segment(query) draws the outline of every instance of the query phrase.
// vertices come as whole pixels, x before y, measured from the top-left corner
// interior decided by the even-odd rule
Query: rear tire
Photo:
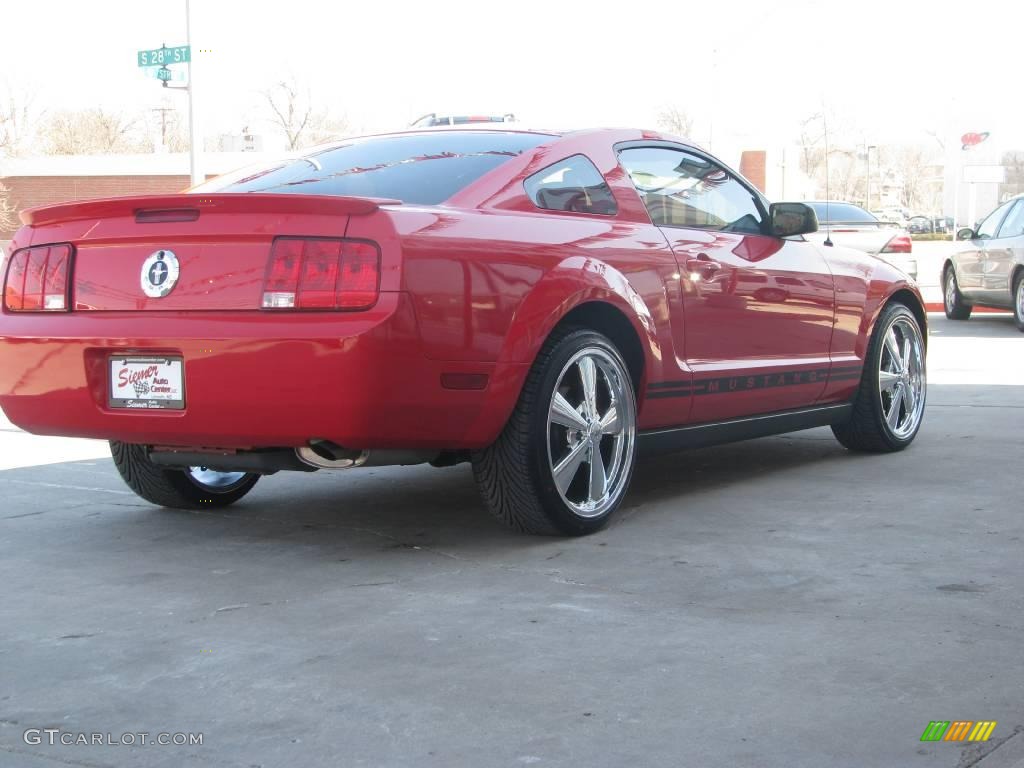
[[[196,509],[228,506],[246,495],[258,481],[259,475],[248,473],[214,473],[197,467],[190,471],[164,468],[155,464],[150,460],[145,446],[111,441],[110,446],[115,465],[124,481],[138,496],[158,506],[186,509]]]
[[[959,320],[965,320],[969,318],[973,307],[965,302],[957,284],[954,268],[950,265],[946,269],[944,276],[943,289],[945,314],[948,319]]]
[[[580,536],[594,532],[605,526],[620,504],[630,482],[636,455],[636,401],[632,377],[621,355],[611,341],[595,331],[568,328],[549,337],[530,370],[516,406],[502,434],[490,447],[472,454],[474,476],[484,502],[493,515],[515,530],[537,534]]]
[[[853,404],[853,413],[848,421],[831,426],[836,437],[846,449],[865,452],[891,452],[903,450],[914,440],[923,419],[926,395],[926,375],[924,342],[917,319],[905,305],[893,302],[886,306],[880,314],[870,340],[861,382]]]

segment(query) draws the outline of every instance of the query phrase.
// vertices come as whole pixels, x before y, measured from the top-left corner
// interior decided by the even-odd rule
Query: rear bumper
[[[519,366],[430,360],[423,354],[414,314],[406,293],[383,293],[374,309],[357,313],[179,312],[78,312],[70,314],[3,314],[0,319],[0,406],[15,425],[37,434],[111,439],[134,443],[176,446],[238,448],[300,446],[317,437],[351,448],[415,448],[460,449],[484,447],[496,438],[513,406],[525,371]],[[124,411],[107,407],[109,357],[127,354],[176,354],[184,357],[185,409],[178,411]],[[442,373],[485,374],[488,380],[485,389],[450,389],[442,386]]]

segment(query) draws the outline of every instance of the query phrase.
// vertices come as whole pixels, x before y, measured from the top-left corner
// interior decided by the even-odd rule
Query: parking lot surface
[[[31,768],[47,766],[549,766],[1019,766],[1024,764],[1024,667],[1021,663],[1024,597],[1024,523],[1021,513],[1024,407],[1024,339],[1008,316],[986,315],[959,324],[931,315],[929,404],[919,438],[907,452],[887,456],[851,455],[824,429],[642,461],[623,510],[608,530],[579,540],[513,535],[482,513],[468,468],[392,468],[266,477],[244,501],[222,513],[159,510],[135,498],[120,481],[102,444],[29,436],[0,423],[0,765]],[[23,732],[47,727],[70,733],[202,733],[202,746],[27,744]],[[991,741],[976,745],[919,741],[931,720],[997,720]]]

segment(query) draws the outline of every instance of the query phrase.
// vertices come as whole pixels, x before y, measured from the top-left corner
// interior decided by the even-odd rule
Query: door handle
[[[688,271],[692,274],[697,274],[706,279],[710,277],[716,272],[720,270],[722,266],[719,262],[712,260],[706,253],[701,253],[695,258],[686,259],[685,265]]]

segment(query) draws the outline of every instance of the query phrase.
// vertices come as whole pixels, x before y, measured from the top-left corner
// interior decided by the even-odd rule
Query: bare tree
[[[349,128],[349,123],[345,116],[332,114],[326,110],[314,108],[308,89],[303,91],[294,78],[286,81],[281,81],[261,92],[269,110],[271,122],[284,134],[288,148],[292,150],[322,143],[345,134]]]
[[[17,209],[15,203],[11,200],[9,188],[0,181],[0,233],[10,232],[18,228],[18,223],[16,215]]]
[[[34,97],[26,91],[17,92],[8,86],[0,100],[0,154],[11,156],[19,155],[26,147],[30,140],[35,120],[35,112],[33,108]]]
[[[41,133],[43,147],[47,154],[67,155],[80,154],[128,153],[148,151],[147,140],[138,134],[142,123],[139,118],[95,108],[90,110],[57,112],[48,120]]]
[[[692,134],[694,121],[691,115],[682,108],[675,106],[669,106],[660,111],[656,120],[659,127],[672,134],[682,137],[688,137]]]

